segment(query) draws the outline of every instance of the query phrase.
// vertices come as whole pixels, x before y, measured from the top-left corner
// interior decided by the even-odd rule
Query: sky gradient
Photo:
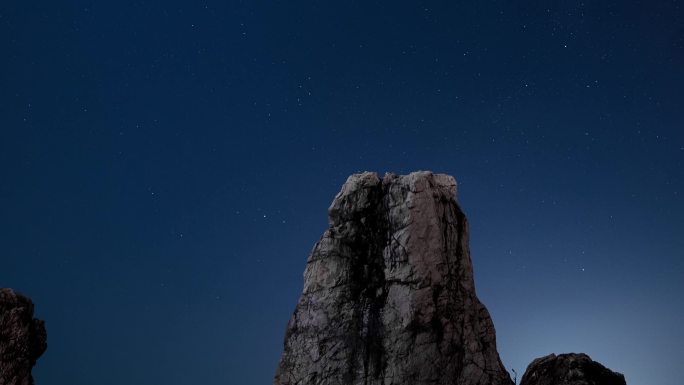
[[[402,173],[425,169],[453,175],[459,184],[459,201],[471,223],[471,249],[478,295],[492,313],[503,363],[521,374],[532,359],[549,353],[582,352],[626,376],[628,385],[679,385],[684,359],[684,202],[684,6],[681,1],[377,2],[168,1],[17,1],[0,3],[0,201],[0,286],[14,288],[35,300],[37,316],[46,321],[49,348],[33,372],[38,385],[203,384],[263,385],[271,382],[282,348],[285,327],[302,288],[302,275],[307,255],[327,226],[326,209],[348,175],[363,170]]]

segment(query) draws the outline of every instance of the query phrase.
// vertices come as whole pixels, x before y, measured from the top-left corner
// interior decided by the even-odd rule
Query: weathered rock
[[[0,288],[0,385],[33,385],[31,371],[37,360],[47,348],[47,337],[43,321],[33,318],[34,306],[30,299],[7,288]]]
[[[558,355],[553,354],[540,358],[534,360],[527,368],[522,378],[520,385],[626,385],[625,379],[622,374],[611,371],[599,363],[592,360],[588,355],[580,353],[580,354],[571,353]]]
[[[274,385],[440,385],[513,384],[497,353],[494,327],[488,311],[476,296],[468,242],[468,225],[465,216],[456,202],[456,182],[451,176],[419,171],[405,176],[387,174],[381,181],[376,174],[367,172],[350,176],[329,208],[329,228],[313,248],[306,265],[303,291],[286,331],[284,351],[274,379]]]

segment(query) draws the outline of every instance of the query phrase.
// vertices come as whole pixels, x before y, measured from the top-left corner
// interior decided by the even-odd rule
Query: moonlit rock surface
[[[350,176],[329,207],[329,227],[314,247],[308,259],[304,275],[304,289],[286,331],[284,351],[273,384],[278,385],[423,385],[513,384],[497,353],[494,327],[488,311],[476,296],[468,242],[468,226],[465,216],[456,202],[456,182],[452,176],[417,171],[405,176],[386,174],[382,180],[374,173],[367,172]]]
[[[30,299],[7,288],[0,288],[0,385],[30,385],[34,384],[31,371],[37,360],[47,348],[45,327],[43,321],[33,318],[34,306]]]
[[[599,363],[594,361],[586,354],[581,354],[570,353],[558,355],[553,354],[540,358],[534,360],[528,367],[522,378],[520,385],[626,385],[624,375],[611,371]]]

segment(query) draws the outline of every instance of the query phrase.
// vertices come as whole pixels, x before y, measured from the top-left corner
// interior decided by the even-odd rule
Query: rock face
[[[599,363],[594,361],[586,354],[579,354],[571,353],[569,354],[562,354],[557,356],[553,354],[534,360],[528,367],[522,378],[520,385],[626,385],[624,375],[609,370]]]
[[[465,216],[456,202],[456,182],[451,176],[420,172],[404,176],[388,174],[381,180],[374,172],[351,175],[329,208],[329,227],[313,248],[306,265],[303,291],[286,331],[284,351],[273,384],[278,385],[455,385],[514,385],[497,354],[494,327],[488,311],[476,296],[468,242],[468,225]]]
[[[30,299],[14,292],[12,289],[0,288],[0,385],[30,385],[34,384],[31,371],[37,360],[47,348],[45,327],[43,321],[33,318],[34,306]]]

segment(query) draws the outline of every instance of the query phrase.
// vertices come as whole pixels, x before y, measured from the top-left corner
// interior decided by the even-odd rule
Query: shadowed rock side
[[[314,247],[308,259],[304,275],[304,289],[286,331],[284,351],[273,384],[278,385],[422,385],[513,384],[497,353],[494,327],[487,309],[476,297],[468,241],[468,226],[465,216],[456,202],[456,183],[452,176],[418,172],[403,177],[388,173],[381,181],[376,174],[367,172],[350,176],[329,208],[329,227]]]
[[[31,371],[37,360],[47,348],[45,327],[43,321],[33,318],[33,304],[30,299],[7,288],[0,288],[0,385],[30,385],[34,384]]]
[[[562,354],[557,356],[553,354],[540,358],[534,360],[528,367],[522,378],[520,385],[626,385],[625,379],[622,374],[611,371],[585,354],[579,354],[571,353],[569,354]]]

